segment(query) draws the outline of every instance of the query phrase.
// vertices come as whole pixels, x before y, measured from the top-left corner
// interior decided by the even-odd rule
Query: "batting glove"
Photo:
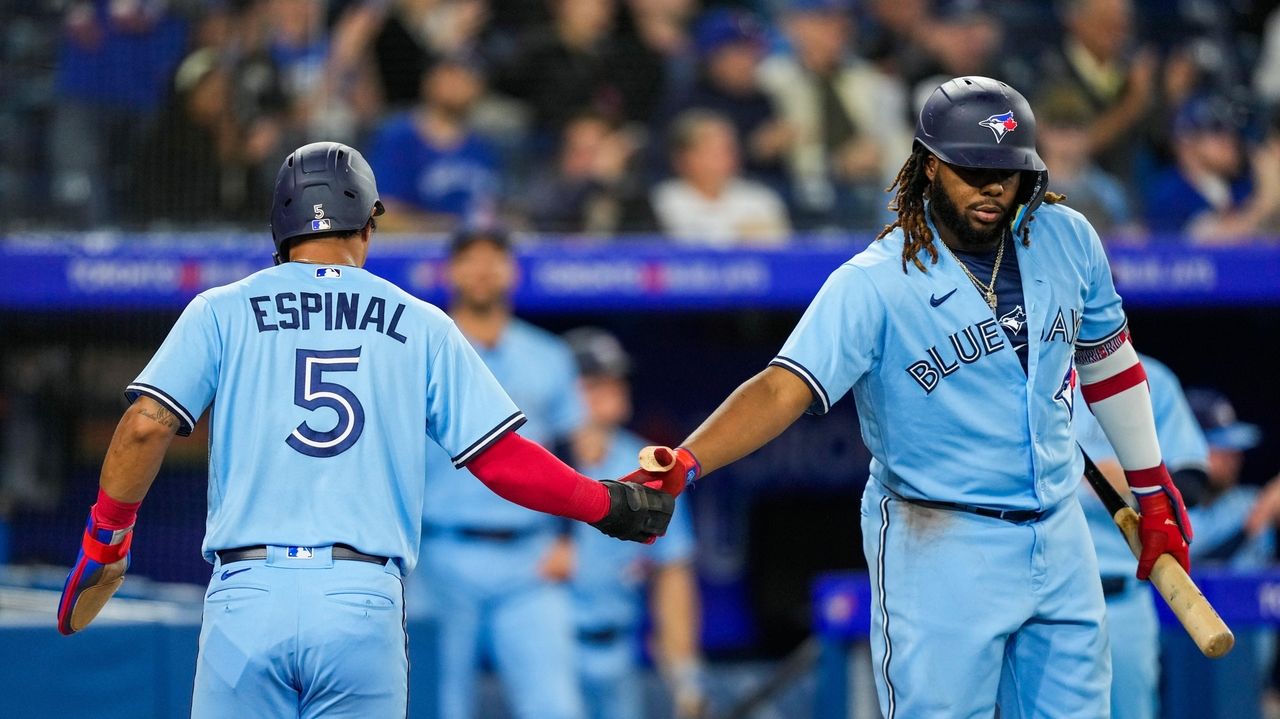
[[[1139,533],[1142,544],[1137,573],[1137,579],[1147,580],[1160,554],[1168,553],[1188,572],[1190,571],[1189,544],[1193,536],[1193,531],[1182,497],[1162,463],[1157,468],[1133,472],[1125,471],[1131,490],[1137,499],[1140,507]]]
[[[101,527],[95,511],[91,509],[79,553],[66,581],[58,607],[58,631],[64,635],[71,635],[87,626],[121,585],[129,565],[133,525],[120,529]]]
[[[623,540],[651,543],[664,534],[674,511],[675,496],[639,483],[624,481],[604,480],[603,484],[609,492],[610,506],[607,515],[591,525],[608,535]]]
[[[655,460],[663,466],[671,465],[669,469],[661,472],[639,469],[624,477],[619,481],[639,483],[654,489],[660,489],[674,497],[682,493],[687,486],[691,486],[701,474],[701,465],[691,451],[682,447],[674,449],[658,446],[650,446],[641,452],[651,451]]]

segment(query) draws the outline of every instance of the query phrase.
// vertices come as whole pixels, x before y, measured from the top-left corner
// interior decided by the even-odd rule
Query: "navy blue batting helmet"
[[[1036,151],[1035,119],[1028,102],[1018,91],[1000,81],[980,76],[966,76],[949,80],[934,90],[921,109],[914,140],[945,163],[969,168],[1019,170],[1033,174],[1032,181],[1025,181],[1018,201],[1021,206],[1013,221],[1015,232],[1021,231],[1031,214],[1041,202],[1048,185],[1047,167]]]
[[[346,145],[334,142],[317,142],[300,147],[288,156],[282,165],[276,178],[271,216],[271,229],[276,250],[275,262],[288,261],[288,245],[293,240],[307,236],[358,231],[372,218],[386,211],[380,201],[372,168],[358,151]]]
[[[1004,83],[990,78],[971,76],[952,79],[934,90],[921,110],[914,139],[944,162],[964,167],[1042,172],[1047,169],[1036,150],[1035,120],[1028,102],[1021,94]]]

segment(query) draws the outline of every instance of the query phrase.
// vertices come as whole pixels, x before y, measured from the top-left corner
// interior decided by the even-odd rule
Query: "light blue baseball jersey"
[[[578,387],[576,366],[569,348],[559,337],[513,317],[495,345],[474,347],[479,357],[528,417],[520,432],[523,437],[549,448],[558,439],[564,439],[583,422],[584,411]],[[431,449],[428,454],[429,475],[424,520],[433,526],[523,530],[550,525],[560,521],[553,516],[532,511],[503,500],[474,479],[468,472],[455,470],[448,453]]]
[[[676,501],[676,508],[666,534],[652,545],[630,542],[620,542],[582,523],[574,524],[577,568],[571,583],[574,599],[576,624],[581,629],[629,628],[638,623],[642,612],[643,587],[651,566],[663,566],[691,560],[694,550],[692,526],[687,500]],[[648,443],[629,431],[618,429],[606,455],[598,465],[578,467],[582,473],[595,479],[613,479],[634,471],[640,450]]]
[[[178,415],[184,436],[211,403],[207,530],[202,552],[211,563],[217,550],[256,545],[324,546],[342,542],[367,553],[397,558],[406,573],[416,564],[429,447],[437,444],[452,466],[464,464],[505,433],[523,424],[524,417],[445,313],[361,268],[287,263],[202,293],[189,304],[154,357],[125,393],[130,400],[148,394]]]
[[[1083,467],[1071,427],[1075,348],[1105,342],[1124,328],[1125,319],[1101,242],[1082,215],[1061,205],[1044,205],[1036,211],[1030,247],[1014,242],[1022,277],[1029,347],[1026,373],[997,319],[955,260],[940,246],[936,265],[922,252],[927,273],[902,260],[903,234],[898,228],[841,266],[829,277],[772,364],[794,372],[809,385],[816,399],[810,411],[820,415],[852,388],[864,441],[872,453],[871,476],[896,495],[1011,509],[1041,509],[1053,506],[1075,492]]]

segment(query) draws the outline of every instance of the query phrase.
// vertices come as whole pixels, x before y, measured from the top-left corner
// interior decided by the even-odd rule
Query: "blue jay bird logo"
[[[979,125],[989,128],[995,136],[997,143],[999,143],[1007,133],[1011,132],[1017,128],[1018,124],[1011,110],[1004,113],[990,116],[985,120],[979,123]]]
[[[1073,363],[1068,369],[1064,377],[1061,385],[1057,392],[1052,398],[1056,401],[1062,402],[1069,412],[1069,419],[1074,419],[1074,392],[1078,379],[1077,372]]]
[[[1023,306],[1019,305],[1012,310],[999,318],[999,324],[1005,328],[1011,334],[1016,334],[1020,332],[1025,324],[1026,320],[1026,315]]]

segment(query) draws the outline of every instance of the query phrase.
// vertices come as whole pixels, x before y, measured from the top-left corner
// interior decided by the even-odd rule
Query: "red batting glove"
[[[1126,477],[1140,506],[1140,520],[1139,531],[1142,547],[1137,573],[1137,579],[1147,580],[1159,556],[1167,552],[1188,572],[1190,571],[1189,544],[1193,536],[1193,530],[1180,494],[1163,463],[1148,470],[1126,471]]]
[[[680,447],[673,450],[665,447],[648,447],[653,451],[655,459],[662,465],[671,465],[671,469],[661,472],[655,472],[642,469],[638,469],[622,478],[618,481],[641,483],[651,488],[664,491],[674,497],[679,496],[687,486],[692,485],[701,474],[701,465],[693,454],[688,449]]]

